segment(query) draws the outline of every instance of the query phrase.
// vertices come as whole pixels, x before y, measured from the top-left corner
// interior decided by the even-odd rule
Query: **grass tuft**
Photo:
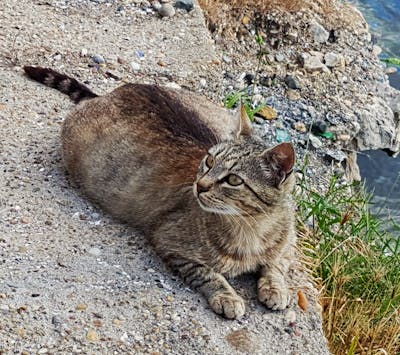
[[[325,334],[328,339],[333,354],[400,354],[400,236],[396,237],[384,231],[381,221],[372,215],[369,208],[371,196],[367,195],[362,185],[342,185],[333,177],[326,192],[317,191],[306,184],[305,180],[301,181],[297,199],[299,210],[299,219],[300,243],[306,264],[317,281],[323,313]]]

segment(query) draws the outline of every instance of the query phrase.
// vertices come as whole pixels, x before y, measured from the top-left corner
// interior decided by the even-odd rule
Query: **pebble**
[[[97,342],[99,339],[99,337],[96,331],[93,330],[89,330],[86,335],[87,340],[89,340],[91,342]]]
[[[98,64],[104,64],[105,62],[105,60],[103,56],[99,55],[95,55],[93,56],[92,57],[92,61]]]
[[[76,309],[80,311],[84,311],[88,308],[87,304],[81,303],[77,305],[76,308]]]
[[[330,67],[331,68],[338,67],[342,67],[342,69],[345,65],[345,61],[343,56],[339,54],[333,52],[329,52],[325,54],[324,58],[326,66]]]
[[[171,17],[175,15],[175,10],[172,4],[168,3],[163,3],[159,9],[157,9],[157,10],[161,17]]]
[[[311,131],[315,134],[321,134],[326,132],[328,127],[326,123],[324,121],[318,120],[312,123]]]
[[[322,71],[325,67],[318,55],[311,56],[307,54],[303,56],[302,55],[303,61],[303,67],[308,71],[313,72],[318,71]]]
[[[28,216],[24,217],[23,217],[20,219],[21,223],[25,224],[29,224],[32,223],[33,219],[30,217],[26,217]]]
[[[322,25],[315,21],[311,23],[309,29],[313,37],[314,44],[315,43],[319,44],[321,43],[325,43],[329,38],[329,33]]]
[[[375,44],[372,48],[372,51],[375,56],[379,56],[382,52],[382,48],[380,46],[376,45]]]
[[[287,322],[290,323],[294,323],[296,320],[296,314],[294,310],[288,310],[288,312],[287,312],[285,317]]]
[[[294,128],[295,129],[300,132],[303,133],[307,132],[307,128],[303,122],[295,122],[293,126]]]
[[[207,83],[206,79],[202,78],[199,82],[200,86],[204,88],[205,87],[207,87]]]
[[[48,349],[46,348],[42,348],[38,350],[38,354],[47,354],[48,353]]]
[[[165,86],[167,88],[179,90],[181,89],[181,86],[178,84],[174,82],[168,82],[170,83],[166,83]]]
[[[193,10],[194,6],[194,4],[193,0],[177,0],[175,3],[175,7],[179,9],[183,9],[189,12],[189,11]]]
[[[286,142],[290,141],[291,137],[289,133],[286,130],[282,129],[276,129],[276,139],[278,143]]]
[[[286,93],[288,98],[293,101],[298,100],[301,98],[301,94],[297,90],[289,89]]]
[[[120,341],[125,343],[128,339],[128,335],[126,332],[124,333],[123,334],[120,338]]]
[[[129,64],[131,64],[131,68],[135,71],[139,71],[141,67],[140,64],[134,61],[133,61]]]
[[[315,136],[311,134],[310,133],[309,138],[310,142],[313,147],[317,149],[321,148],[323,145],[323,144],[320,139]]]
[[[279,116],[278,115],[277,111],[273,108],[269,106],[266,106],[257,112],[257,115],[263,117],[264,119],[271,120],[275,119]]]
[[[352,137],[348,134],[341,134],[337,136],[338,140],[345,141],[349,141],[351,138]]]
[[[157,11],[159,11],[161,9],[161,5],[159,1],[153,1],[151,4],[152,8]]]
[[[332,161],[333,160],[339,162],[341,162],[347,159],[347,157],[345,153],[339,150],[338,151],[328,150],[327,150],[325,154],[325,157]]]
[[[94,256],[100,256],[101,254],[101,250],[99,248],[93,247],[89,249],[88,252],[90,254]]]
[[[385,74],[393,74],[397,72],[399,70],[396,67],[392,66],[388,67],[385,70]]]
[[[301,84],[298,78],[299,77],[289,75],[287,77],[286,75],[285,81],[286,85],[291,89],[297,90],[301,89]]]

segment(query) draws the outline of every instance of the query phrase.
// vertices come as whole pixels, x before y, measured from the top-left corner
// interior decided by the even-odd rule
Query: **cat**
[[[258,287],[258,299],[270,309],[281,310],[288,306],[289,294],[286,280],[289,264],[293,258],[295,241],[294,210],[291,193],[295,182],[293,171],[295,152],[291,143],[283,143],[271,148],[254,134],[249,117],[242,105],[237,120],[228,112],[202,97],[184,90],[173,90],[154,85],[126,84],[103,96],[98,96],[76,80],[47,68],[24,66],[27,77],[66,93],[77,104],[63,123],[61,134],[63,156],[67,171],[88,197],[112,215],[144,231],[158,255],[174,270],[178,272],[189,286],[200,291],[216,313],[230,319],[240,319],[245,313],[245,303],[226,279],[248,272],[259,272]]]

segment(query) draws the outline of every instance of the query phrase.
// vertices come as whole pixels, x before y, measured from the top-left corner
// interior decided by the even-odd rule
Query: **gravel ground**
[[[190,290],[163,266],[139,233],[107,216],[84,199],[66,180],[60,154],[59,130],[61,122],[72,105],[67,98],[56,92],[27,80],[22,74],[21,65],[36,64],[60,70],[85,82],[98,93],[107,92],[125,81],[158,83],[186,87],[216,98],[216,89],[221,81],[221,54],[213,45],[198,7],[193,12],[178,11],[173,18],[161,18],[145,2],[123,1],[101,1],[3,0],[0,4],[0,165],[0,354],[117,354],[121,353],[136,354],[325,354],[329,353],[321,328],[321,321],[315,293],[304,272],[293,270],[292,277],[293,300],[289,309],[282,312],[270,312],[258,304],[255,295],[255,276],[249,274],[232,282],[248,302],[248,312],[241,321],[227,321],[215,315],[200,296]],[[299,289],[307,293],[310,304],[307,312],[302,311],[297,304],[296,293]],[[92,55],[102,56],[106,63],[94,63]]]

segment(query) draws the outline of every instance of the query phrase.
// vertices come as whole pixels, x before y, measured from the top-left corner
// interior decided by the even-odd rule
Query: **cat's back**
[[[195,179],[199,164],[207,150],[219,140],[228,138],[234,130],[234,119],[224,110],[201,97],[185,91],[170,90],[155,85],[127,84],[104,96],[85,101],[78,105],[65,120],[62,131],[63,154],[67,170],[89,196],[110,212],[126,220],[131,218],[126,211],[142,216],[149,216],[150,204],[156,201],[165,207],[178,201],[171,201],[171,195],[180,195],[179,189],[187,187],[188,192]]]

